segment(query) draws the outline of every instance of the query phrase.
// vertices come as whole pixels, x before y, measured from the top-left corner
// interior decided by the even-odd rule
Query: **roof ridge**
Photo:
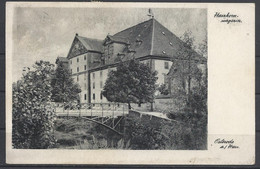
[[[154,22],[155,20],[156,19],[152,18],[152,38],[151,36],[152,40],[151,38],[151,44],[150,55],[154,54],[153,53],[153,51],[154,41],[153,43],[154,39],[154,24],[155,26]]]
[[[81,36],[80,37],[79,35],[75,37],[84,38],[91,40],[104,41],[102,39],[98,39],[90,38]]]

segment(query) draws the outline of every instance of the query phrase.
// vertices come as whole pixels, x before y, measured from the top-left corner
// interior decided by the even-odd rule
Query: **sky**
[[[38,60],[42,60],[49,61],[54,64],[56,59],[59,56],[66,58],[76,33],[80,36],[104,40],[108,34],[112,35],[127,28],[135,25],[149,19],[148,12],[148,8],[97,8],[39,8],[17,7],[14,12],[13,25],[13,50],[14,52],[12,60],[13,61],[12,70],[13,82],[17,81],[22,75],[23,67],[30,67]],[[206,9],[199,9],[191,8],[187,9],[181,8],[171,8],[163,9],[156,8],[152,10],[155,19],[179,37],[182,36],[185,31],[190,30],[195,38],[195,43],[198,44],[202,42],[206,37],[207,33],[207,13]]]

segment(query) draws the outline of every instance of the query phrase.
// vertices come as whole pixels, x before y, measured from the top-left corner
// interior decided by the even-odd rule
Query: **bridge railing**
[[[124,116],[124,115],[129,113],[128,109],[128,105],[124,103],[83,103],[75,105],[59,103],[56,103],[56,114],[59,116],[97,116],[102,117],[113,116]]]

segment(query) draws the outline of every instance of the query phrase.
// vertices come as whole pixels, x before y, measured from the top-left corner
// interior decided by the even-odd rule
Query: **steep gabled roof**
[[[117,33],[115,35],[111,36],[111,39],[122,39],[129,44],[128,48],[134,51],[135,51],[135,56],[136,58],[150,55],[153,56],[166,56],[176,58],[178,58],[178,54],[181,50],[185,48],[184,46],[184,42],[165,27],[156,20],[153,18],[149,20],[138,24],[134,26]],[[205,58],[201,56],[194,51],[192,51],[194,55],[195,59],[201,60],[205,59]],[[126,54],[127,57],[127,55],[131,55],[132,57],[132,54]]]
[[[129,47],[130,49],[136,51],[135,56],[138,57],[150,55],[151,48],[152,34],[153,25],[152,20],[148,20],[148,21],[143,22],[119,32],[112,36],[112,38],[116,39],[120,39],[124,38],[125,41],[129,43]]]
[[[102,53],[102,40],[93,39],[80,36],[79,37],[77,33],[73,41],[67,57],[68,58],[72,58],[78,55],[83,54],[89,52],[93,52]]]
[[[76,36],[83,45],[84,45],[86,49],[91,51],[102,52],[102,43],[103,41],[101,40],[88,38],[80,36]]]
[[[133,57],[138,58],[146,56],[167,57],[179,59],[179,53],[185,49],[184,42],[165,27],[153,18],[128,28],[117,33],[112,36],[108,35],[104,41],[100,40],[88,38],[76,35],[71,47],[70,51],[68,55],[68,58],[78,55],[80,53],[85,53],[89,51],[103,53],[103,45],[106,41],[108,39],[113,42],[126,44],[126,49],[119,54],[125,57],[121,60],[128,60]],[[205,61],[206,59],[193,50],[189,50],[193,53],[193,59],[200,61],[202,60]],[[78,41],[84,47],[78,52],[74,52],[73,48]],[[187,57],[186,55],[181,57]]]

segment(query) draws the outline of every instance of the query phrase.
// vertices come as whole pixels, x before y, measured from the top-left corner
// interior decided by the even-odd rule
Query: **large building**
[[[103,97],[101,93],[110,70],[115,69],[120,60],[125,61],[133,58],[137,59],[146,64],[153,70],[158,72],[158,77],[157,84],[162,84],[166,82],[166,77],[171,67],[172,63],[174,57],[177,58],[179,51],[184,48],[184,43],[175,35],[155,19],[151,17],[151,19],[121,31],[113,35],[109,35],[103,40],[92,39],[76,34],[67,57],[72,75],[74,79],[81,87],[82,91],[80,95],[82,103],[96,103],[107,102],[106,98]]]

